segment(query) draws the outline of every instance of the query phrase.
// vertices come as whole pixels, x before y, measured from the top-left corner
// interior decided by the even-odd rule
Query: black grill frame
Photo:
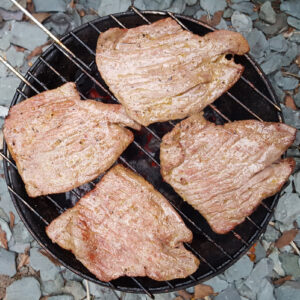
[[[15,175],[12,171],[14,164],[8,157],[8,151],[5,141],[3,151],[5,177],[8,185],[9,191],[15,206],[22,220],[36,240],[49,252],[64,265],[79,275],[89,280],[111,288],[126,292],[145,293],[152,297],[152,294],[157,293],[169,292],[189,287],[208,279],[222,272],[231,265],[251,247],[265,229],[272,215],[273,209],[277,203],[279,194],[269,199],[262,203],[262,207],[266,210],[265,217],[262,223],[258,224],[250,217],[246,220],[256,228],[256,232],[251,238],[246,241],[238,232],[231,231],[232,238],[240,241],[243,245],[238,252],[234,256],[226,252],[207,232],[206,228],[202,229],[186,215],[182,213],[178,207],[171,202],[174,208],[178,211],[189,226],[198,231],[205,240],[219,249],[228,259],[221,265],[216,268],[203,256],[194,249],[188,244],[185,246],[203,261],[200,267],[207,265],[210,271],[199,278],[191,276],[187,279],[165,282],[165,286],[157,288],[145,285],[140,278],[132,278],[123,280],[125,284],[106,283],[101,282],[92,275],[85,274],[80,270],[69,265],[49,249],[50,245],[49,241],[44,241],[36,231],[32,228],[28,222],[28,214],[38,215],[38,219],[45,224],[49,223],[43,216],[36,212],[34,205],[19,195],[16,188]],[[88,66],[78,58],[74,58],[67,53],[62,47],[57,44],[52,44],[35,63],[27,73],[25,77],[29,82],[29,86],[24,82],[21,83],[12,101],[11,106],[15,105],[22,97],[26,98],[27,94],[31,95],[30,88],[36,93],[41,92],[35,86],[47,89],[46,85],[37,78],[39,73],[36,73],[41,63],[53,71],[61,79],[62,83],[68,81],[58,72],[47,61],[49,55],[57,50],[68,56],[72,63],[78,65],[82,73],[77,79],[79,83],[83,76],[86,76],[95,83],[95,80],[91,74]],[[180,22],[192,22],[209,30],[214,30],[213,28],[201,22],[188,17],[166,12],[152,11],[147,11],[141,12],[132,6],[132,11],[113,15],[101,18],[85,24],[79,27],[62,38],[63,43],[71,37],[82,43],[76,34],[87,27],[90,27],[99,32],[97,25],[102,22],[107,22],[111,24],[110,27],[123,27],[119,20],[123,17],[139,17],[148,22],[146,17],[160,16],[165,17],[169,16]],[[266,89],[269,95],[266,95],[244,77],[241,79],[247,84],[259,95],[273,106],[276,111],[278,121],[282,122],[282,114],[279,106],[279,102],[269,82],[262,72],[258,65],[253,61],[249,55],[245,55],[246,59],[250,62],[260,78]],[[150,154],[136,142],[135,146],[149,156],[153,163],[158,163],[155,157]],[[60,213],[65,210],[50,196],[45,197],[57,208]],[[215,110],[220,117],[228,121],[229,120],[214,104],[210,107]],[[229,91],[227,94],[240,106],[239,100]],[[132,169],[134,169],[125,159],[121,157],[121,162]],[[92,56],[95,52],[86,45],[85,48]],[[135,285],[130,284],[125,280],[131,280]],[[250,112],[254,119],[257,115]],[[72,192],[76,197],[77,191]],[[81,97],[86,98],[82,92]],[[174,126],[174,121],[169,123]],[[249,111],[249,107],[243,108]],[[154,130],[149,128],[150,132]],[[103,89],[109,93],[107,89]],[[112,99],[116,99],[112,95]],[[27,211],[24,211],[25,206]]]

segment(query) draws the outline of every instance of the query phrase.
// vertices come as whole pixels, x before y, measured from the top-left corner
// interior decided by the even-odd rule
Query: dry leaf
[[[280,285],[287,281],[291,280],[292,279],[292,275],[288,275],[288,276],[283,277],[273,281],[273,284],[276,285]]]
[[[79,11],[79,13],[80,17],[86,16],[84,15],[86,14],[84,10],[83,9]]]
[[[192,299],[192,295],[184,290],[181,290],[176,293],[184,299],[184,300],[188,300]]]
[[[174,300],[184,300],[184,298],[180,296],[178,296],[173,299]]]
[[[40,298],[40,300],[48,300],[49,296],[42,296],[44,297]]]
[[[48,42],[44,44],[35,48],[26,58],[26,60],[30,60],[34,57],[40,55],[42,52],[44,47],[50,43],[51,42]]]
[[[11,230],[13,229],[14,225],[15,217],[13,213],[11,212],[9,212],[10,218],[10,222],[9,226]]]
[[[7,239],[6,234],[2,229],[0,225],[0,242],[6,250],[7,249],[8,249]]]
[[[41,23],[45,20],[51,15],[50,13],[42,12],[40,13],[33,13],[33,16]]]
[[[24,266],[29,264],[29,255],[25,253],[21,253],[23,254],[20,254],[20,259],[19,263],[17,267],[17,270],[19,270]]]
[[[250,260],[254,262],[256,258],[256,254],[255,253],[256,249],[255,248],[257,244],[255,243],[249,250],[247,253],[247,254],[250,259]]]
[[[45,250],[44,249],[40,249],[40,253],[45,256],[52,262],[56,265],[59,266],[61,266],[61,263],[51,255]]]
[[[214,293],[213,288],[211,286],[202,284],[199,284],[195,286],[194,298],[196,299],[200,299],[210,295],[213,295]]]
[[[293,97],[289,95],[287,95],[284,100],[284,104],[288,107],[294,110],[297,110],[297,108],[294,101]]]
[[[295,228],[284,232],[283,232],[282,236],[275,242],[275,247],[280,248],[285,247],[283,246],[289,245],[291,241],[293,241],[298,232],[298,229]]]
[[[223,11],[217,11],[213,16],[211,19],[208,15],[206,15],[201,17],[200,20],[210,25],[211,26],[215,27],[216,26],[220,23],[221,18],[223,14]]]
[[[25,50],[25,48],[17,46],[14,46],[17,52],[24,52]]]

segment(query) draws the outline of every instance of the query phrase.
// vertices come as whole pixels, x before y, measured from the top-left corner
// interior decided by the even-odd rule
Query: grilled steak
[[[120,165],[116,165],[106,174],[93,190],[80,199],[76,205],[62,214],[47,227],[46,231],[51,240],[67,250],[71,250],[77,258],[98,278],[103,281],[109,281],[124,275],[131,276],[147,276],[156,280],[170,280],[176,278],[183,278],[195,272],[199,264],[199,260],[183,247],[183,242],[190,242],[192,238],[192,233],[187,227],[166,199],[150,184],[140,176]]]
[[[240,77],[243,71],[244,67],[224,58],[227,53],[242,55],[249,51],[248,43],[240,33],[222,30],[209,33],[202,37],[182,29],[173,19],[167,18],[151,24],[129,29],[112,28],[101,34],[98,40],[96,60],[99,71],[112,92],[125,107],[128,115],[141,124],[146,126],[152,123],[182,118],[202,110],[230,88]]]
[[[4,135],[10,152],[17,165],[20,174],[24,182],[28,195],[32,197],[54,193],[59,193],[68,191],[95,178],[110,167],[132,141],[134,136],[131,131],[122,126],[129,126],[138,130],[140,126],[127,116],[121,105],[105,104],[91,100],[81,101],[78,92],[74,83],[67,83],[56,89],[44,92],[20,103],[11,108],[4,124]]]
[[[295,140],[296,129],[284,124],[278,123],[259,122],[253,120],[237,121],[223,125],[216,125],[207,121],[201,115],[195,115],[177,124],[173,130],[164,136],[161,148],[161,172],[163,177],[175,190],[186,201],[202,214],[216,233],[225,233],[244,221],[245,217],[251,214],[263,199],[272,195],[279,191],[290,175],[294,167],[295,161],[291,158],[280,160],[280,157]]]

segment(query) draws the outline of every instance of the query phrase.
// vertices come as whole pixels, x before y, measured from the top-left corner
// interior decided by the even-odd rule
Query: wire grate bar
[[[204,257],[189,244],[188,243],[184,243],[185,247],[187,248],[193,253],[202,261],[209,266],[210,269],[214,272],[216,272],[217,271],[215,267],[210,264]]]
[[[121,27],[124,29],[126,29],[126,28],[114,15],[110,14],[109,16]]]
[[[227,91],[227,94],[237,103],[241,106],[249,113],[254,117],[260,121],[263,122],[263,120],[256,114],[251,110],[244,104],[232,94],[230,93],[232,92]]]
[[[37,78],[29,71],[27,73],[29,74],[31,78],[33,78],[35,82],[37,82],[41,87],[42,85],[43,89],[47,91],[48,89],[43,82],[42,82]]]
[[[71,31],[70,33],[72,36],[73,37],[86,49],[89,53],[95,56],[97,54],[85,43],[75,34]]]
[[[242,238],[240,234],[238,234],[233,230],[231,230],[231,231],[235,237],[242,241],[242,243],[246,245],[248,248],[249,244],[249,243]]]
[[[143,286],[135,277],[129,277],[146,293],[151,299],[154,299],[154,297],[152,293],[150,293],[150,291]]]
[[[270,213],[272,213],[272,211],[262,200],[261,205]]]
[[[101,32],[93,23],[89,22],[88,21],[88,25],[92,27],[99,35]]]
[[[253,221],[250,216],[247,216],[246,219],[253,225],[258,229],[261,230],[261,226],[260,226]]]
[[[8,185],[7,186],[9,191],[12,193],[31,211],[48,226],[49,224],[49,222],[45,220],[42,216],[33,209],[21,196],[17,193]]]

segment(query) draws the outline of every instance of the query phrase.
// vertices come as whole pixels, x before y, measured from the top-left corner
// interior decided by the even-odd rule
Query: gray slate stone
[[[213,288],[214,292],[219,293],[224,290],[228,287],[228,282],[225,280],[223,280],[219,277],[221,276],[216,276],[211,279],[205,282],[204,284],[211,286]]]
[[[53,32],[56,35],[62,36],[63,35],[81,25],[81,19],[75,18],[74,17],[64,13],[58,13],[54,14],[46,20],[44,24],[46,28]]]
[[[72,281],[77,281],[81,282],[82,281],[82,277],[78,275],[67,269],[65,269],[62,271],[62,275],[65,280]],[[62,266],[61,268],[63,268]]]
[[[9,48],[10,44],[10,37],[8,33],[6,34],[1,38],[0,39],[0,49],[5,51]]]
[[[8,251],[3,248],[0,247],[0,274],[2,275],[6,275],[12,277],[16,274],[16,270],[15,253],[13,252]]]
[[[287,19],[287,18],[286,14],[282,13],[278,13],[276,17],[276,21],[275,24],[271,25],[267,24],[264,22],[257,20],[259,21],[255,22],[254,26],[260,30],[261,30],[268,36],[272,36],[284,31],[285,30],[288,28]]]
[[[30,250],[30,264],[33,269],[37,271],[40,271],[41,279],[44,281],[54,280],[59,272],[60,272],[60,268],[57,266],[52,262],[45,256],[40,253],[39,248],[33,248],[31,249]]]
[[[234,11],[234,12],[231,17],[232,26],[239,32],[244,32],[246,33],[251,31],[252,29],[252,21],[250,17],[238,11]]]
[[[296,191],[297,192],[300,194],[300,172],[299,172],[295,174],[294,177],[294,183]],[[299,90],[298,95],[300,95],[300,91]]]
[[[224,276],[225,275],[228,282],[232,282],[238,280],[242,278],[246,278],[251,272],[253,268],[253,263],[249,258],[247,255],[245,255],[240,259],[232,266],[224,272]]]
[[[41,296],[40,285],[38,281],[33,277],[23,277],[22,279],[15,281],[9,286],[7,287],[6,292],[6,300],[39,300]]]
[[[241,299],[239,294],[237,290],[233,287],[229,287],[223,291],[214,298],[214,300],[239,300]]]
[[[248,15],[251,15],[254,11],[253,12],[254,6],[254,4],[250,2],[240,2],[242,3],[231,4],[230,6],[233,10],[238,11],[242,13],[244,13]]]
[[[266,1],[260,8],[259,17],[264,21],[270,24],[275,24],[276,20],[276,14],[272,6],[270,1]]]
[[[273,267],[273,262],[272,260],[268,258],[263,258],[265,259],[260,260],[260,262],[256,264],[250,275],[245,282],[245,285],[249,288],[256,292],[258,291],[261,280],[266,277],[271,275]]]
[[[7,116],[8,112],[8,108],[3,106],[0,106],[0,116],[1,118],[5,118]]]
[[[60,275],[62,274],[57,274],[57,275],[54,280],[43,281],[42,284],[41,288],[43,296],[44,295],[48,295],[63,292],[62,289],[64,285],[64,281],[62,276]]]
[[[278,275],[282,277],[285,276],[285,272],[282,267],[281,260],[280,262],[279,255],[280,253],[278,249],[276,248],[274,248],[269,256],[269,258],[271,258],[273,262],[273,269]]]
[[[289,38],[289,39],[291,42],[295,42],[299,44],[300,42],[300,32],[298,31],[294,32]]]
[[[246,298],[248,300],[256,300],[256,291],[254,291],[248,287],[244,284],[244,280],[239,280],[235,282],[235,285],[241,296]]]
[[[8,10],[12,10],[14,11],[19,9],[9,0],[0,0],[0,7]],[[26,7],[26,0],[18,0],[19,4],[20,4],[24,7]]]
[[[141,10],[145,10],[146,9],[146,5],[144,1],[145,0],[135,0],[134,2],[134,6]]]
[[[228,8],[224,11],[223,16],[223,18],[231,18],[231,17],[233,13],[233,9],[232,8]]]
[[[33,238],[25,226],[23,222],[18,222],[13,228],[12,233],[14,238],[16,242],[25,243],[29,243],[33,241],[34,240]]]
[[[263,32],[258,30],[259,29],[254,28],[253,30],[246,34],[245,33],[245,38],[246,38],[249,44],[250,48],[250,54],[254,56],[256,59],[264,57],[265,53],[268,49],[269,48],[269,44]]]
[[[200,10],[200,6],[198,3],[197,5],[191,6],[186,6],[185,11],[184,10],[183,14],[189,16],[194,16],[192,15],[196,14],[197,11]]]
[[[90,282],[87,284],[89,284],[90,294],[96,296],[94,297],[99,297],[100,299],[107,300],[113,299],[115,297],[113,294],[112,290],[104,287],[102,287],[94,283]]]
[[[15,77],[9,76],[11,77],[7,77],[1,78],[0,83],[1,96],[0,101],[0,105],[9,106],[11,102],[16,91],[16,89],[20,83],[20,80],[14,76]],[[13,205],[8,194],[8,193],[3,190],[0,190],[0,194],[5,193],[5,196],[7,196],[11,204],[10,207],[11,207],[11,211],[16,215]],[[0,204],[2,208],[6,211],[6,213],[10,213],[9,212],[5,210],[4,204],[4,202],[2,206],[0,200]],[[1,181],[3,179],[0,179],[0,183]],[[7,186],[6,188],[5,186],[6,190],[7,192]]]
[[[272,73],[278,69],[279,69],[282,64],[282,57],[280,54],[276,53],[271,53],[273,54],[270,54],[265,62],[261,64],[261,67],[262,69],[267,75]]]
[[[265,257],[266,257],[266,251],[262,245],[260,241],[258,242],[257,243],[257,244],[255,248],[255,260],[256,264],[258,262]]]
[[[284,224],[291,224],[296,218],[300,213],[300,199],[298,194],[294,193],[290,194],[286,194],[282,196],[279,200],[277,207],[276,207],[274,216],[276,220]],[[285,122],[292,123],[290,119],[285,118]]]
[[[270,49],[277,52],[285,52],[287,49],[288,48],[287,41],[283,36],[282,34],[275,36],[270,39],[269,40]]]
[[[1,229],[5,232],[7,241],[11,241],[10,240],[12,236],[12,234],[8,224],[4,220],[0,219],[0,225]],[[4,247],[5,246],[1,244],[1,243],[0,241],[0,246]]]
[[[300,20],[294,17],[290,17],[290,15],[287,19],[287,23],[291,26],[299,30],[300,30]]]
[[[14,67],[20,67],[22,66],[24,62],[25,56],[23,52],[18,52],[14,46],[11,46],[6,53],[6,57],[9,63]]]
[[[31,24],[27,22],[14,22],[11,31],[11,35],[10,42],[17,45],[25,48],[30,50],[34,50],[37,47],[43,45],[41,44],[45,44],[48,38],[47,34],[45,33],[35,25]]]
[[[198,1],[199,0],[185,0],[185,1],[188,6],[192,6],[196,4]]]
[[[218,11],[223,11],[226,7],[227,5],[226,0],[200,0],[200,6],[211,15],[213,15]]]
[[[215,27],[220,30],[223,29],[227,30],[228,28],[228,26],[226,22],[223,18],[221,18],[220,23],[217,25]]]
[[[33,0],[34,5],[35,7],[35,11],[38,12],[62,12],[66,11],[67,7],[67,2],[69,2],[70,1],[62,0],[53,0],[49,1],[41,0]]]
[[[283,1],[280,6],[280,10],[286,12],[286,13],[295,17],[299,18],[300,14],[300,1],[296,0],[289,0],[287,1]]]
[[[55,295],[57,296],[52,296],[47,298],[47,300],[74,300],[74,297],[71,295]]]
[[[103,16],[120,12],[126,11],[131,4],[131,1],[129,0],[102,0],[98,9],[98,14],[101,16]]]
[[[297,44],[292,42],[289,42],[288,45],[288,49],[286,53],[285,54],[282,59],[281,66],[288,66],[292,63],[299,53],[298,50]]]
[[[9,222],[9,218],[3,209],[0,207],[0,219],[2,219],[7,222]]]
[[[81,283],[76,281],[68,281],[64,287],[62,288],[62,292],[70,294],[74,297],[74,300],[81,300],[86,295],[86,291],[84,289]]]
[[[172,4],[170,8],[168,10],[174,13],[183,13],[185,9],[186,5],[185,1],[183,0],[175,0]]]
[[[206,12],[202,10],[199,10],[195,13],[194,18],[199,19],[201,19],[202,16],[207,16],[207,12]]]
[[[273,242],[279,238],[280,234],[280,232],[273,227],[274,226],[268,225],[266,230],[263,236],[264,239],[268,241]]]
[[[299,278],[300,280],[300,268],[298,262],[299,256],[289,253],[281,253],[279,256],[279,258],[282,264],[282,267],[287,275],[292,275],[294,279],[298,280]]]
[[[279,71],[274,75],[274,79],[277,85],[284,90],[291,90],[295,89],[298,85],[299,81],[296,78],[292,77],[283,76],[281,71]]]
[[[275,292],[276,300],[293,300],[300,299],[300,283],[298,280],[297,282],[293,281],[288,281],[279,287],[275,289]]]
[[[145,1],[146,7],[146,9],[153,10],[164,10],[168,9],[171,5],[172,4],[172,0],[155,0],[151,1]]]
[[[14,77],[4,77],[6,78],[1,78],[0,83],[1,96],[0,100],[0,104],[3,105],[7,101],[6,105],[10,104],[13,95],[17,86],[19,85],[20,81]],[[19,216],[15,209],[8,192],[7,185],[4,178],[0,177],[0,207],[3,209],[7,216],[9,216],[9,212],[11,212],[14,214],[16,224],[20,220]],[[8,90],[5,88],[9,88],[4,84],[8,84],[10,85],[10,89],[12,89],[14,83],[16,86],[13,91],[11,97],[9,97]],[[10,80],[15,80],[16,84],[12,81]]]
[[[257,300],[275,300],[274,293],[274,288],[272,284],[268,280],[264,278],[261,282],[260,285],[257,295]]]

